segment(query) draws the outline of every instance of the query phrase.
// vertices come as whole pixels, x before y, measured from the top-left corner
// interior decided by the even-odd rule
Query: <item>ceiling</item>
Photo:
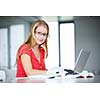
[[[74,18],[74,16],[42,16],[42,19],[44,19],[48,21],[59,21],[57,20],[62,21],[72,21]]]
[[[74,19],[74,17],[72,16],[20,16],[20,18],[24,19],[24,20],[32,22],[33,21],[41,18],[42,19],[46,20],[47,21],[59,21],[57,20],[62,21],[69,21]]]
[[[11,24],[9,23],[13,24],[11,23],[16,23],[29,22],[30,23],[36,20],[41,18],[42,19],[46,20],[47,21],[59,21],[57,20],[62,21],[71,21],[75,18],[72,16],[0,16],[0,24],[3,25],[1,24],[5,25],[6,24]]]

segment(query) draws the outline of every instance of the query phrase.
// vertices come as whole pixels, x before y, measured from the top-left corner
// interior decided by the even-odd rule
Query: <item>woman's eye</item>
[[[41,32],[38,32],[38,34],[41,34]]]
[[[43,36],[46,36],[46,34],[43,34]]]

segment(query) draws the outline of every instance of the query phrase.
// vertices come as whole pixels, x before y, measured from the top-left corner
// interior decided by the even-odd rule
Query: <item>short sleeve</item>
[[[26,44],[24,45],[22,45],[19,50],[18,53],[19,58],[22,54],[26,54],[30,56],[31,54],[30,50],[28,48],[30,47]]]

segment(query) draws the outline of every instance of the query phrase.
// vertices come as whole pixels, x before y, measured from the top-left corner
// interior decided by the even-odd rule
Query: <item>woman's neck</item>
[[[33,48],[34,50],[38,50],[39,49],[39,45],[35,45]]]

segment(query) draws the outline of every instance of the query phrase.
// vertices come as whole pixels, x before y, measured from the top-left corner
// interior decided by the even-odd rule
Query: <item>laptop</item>
[[[90,55],[90,51],[89,51],[82,49],[81,49],[78,56],[75,64],[74,71],[81,73],[83,71],[88,59]]]
[[[49,73],[56,76],[57,75],[63,75],[61,76],[66,75],[75,75],[82,72],[83,71],[88,59],[90,55],[90,51],[89,51],[82,49],[81,49],[79,53],[76,61],[75,66],[73,70],[64,68],[62,67],[55,67],[48,70],[48,74]]]

